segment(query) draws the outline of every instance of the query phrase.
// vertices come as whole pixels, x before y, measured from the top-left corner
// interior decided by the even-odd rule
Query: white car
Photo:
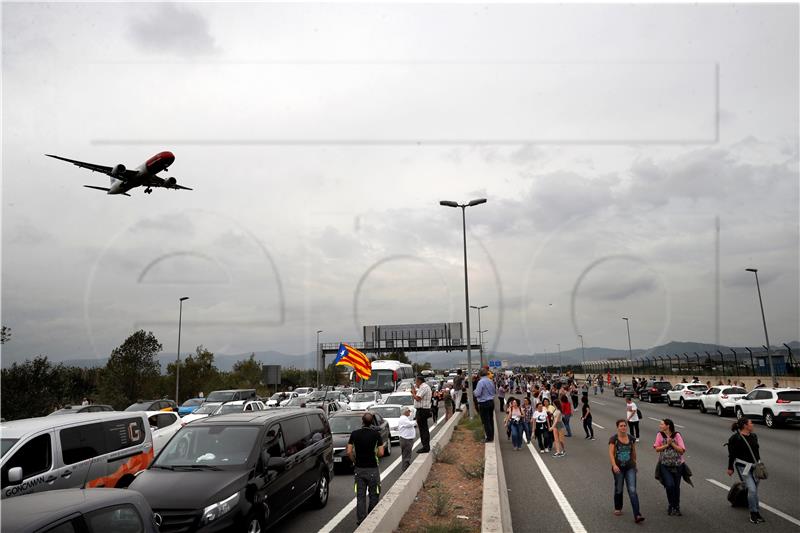
[[[412,418],[415,416],[415,412],[413,396],[409,393],[404,393],[396,392],[385,396],[382,402],[384,404],[389,404],[405,406],[409,406],[412,410],[411,414]]]
[[[762,419],[767,427],[774,428],[789,422],[800,422],[800,388],[764,388],[755,389],[743,397],[737,400],[735,406],[735,413],[738,419],[744,416],[750,418]]]
[[[707,385],[695,383],[678,383],[671,390],[667,392],[667,402],[670,407],[678,403],[681,408],[686,408],[694,404],[699,404],[702,393],[708,389]]]
[[[261,401],[255,400],[238,400],[236,401],[231,401],[221,404],[212,414],[212,416],[234,413],[260,411],[266,409],[266,406]]]
[[[299,387],[294,390],[298,395],[303,396],[307,395],[316,390],[314,387]]]
[[[381,404],[370,408],[370,412],[375,412],[382,416],[389,424],[390,436],[393,441],[399,441],[399,432],[397,427],[398,421],[402,413],[403,405],[393,404]],[[411,417],[413,420],[413,413]]]
[[[364,410],[380,403],[381,401],[381,394],[375,390],[370,392],[356,392],[352,397],[349,405],[351,410]]]
[[[152,435],[154,454],[157,454],[171,438],[183,425],[181,417],[176,412],[154,411],[146,412]]]
[[[718,385],[712,387],[701,395],[700,406],[701,413],[714,412],[721,417],[728,413],[734,413],[736,400],[746,395],[747,391],[743,388],[731,385]]]
[[[182,418],[182,425],[185,425],[195,420],[204,418],[212,414],[223,402],[206,402],[190,414],[187,415]]]
[[[397,386],[396,392],[405,392],[409,391],[416,386],[416,381],[412,378],[408,378],[400,381]]]
[[[299,393],[295,391],[287,393],[286,399],[280,401],[279,406],[283,407],[289,404],[290,400],[292,400],[300,397]]]

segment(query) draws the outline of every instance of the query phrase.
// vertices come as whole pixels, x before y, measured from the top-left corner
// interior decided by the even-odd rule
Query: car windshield
[[[326,395],[326,399],[331,400],[338,400],[339,398],[341,393],[339,392],[328,392]]]
[[[229,426],[218,424],[195,427],[188,425],[181,429],[170,441],[154,462],[153,467],[193,468],[239,466],[248,462],[249,455],[253,452],[255,443],[259,433],[259,428],[255,426]]]
[[[737,387],[735,388],[729,388],[722,391],[723,394],[747,394],[746,390],[742,388]]]
[[[64,408],[53,412],[48,415],[48,416],[69,414],[76,413],[79,411],[76,409],[68,408]]]
[[[219,404],[210,404],[206,403],[194,411],[193,414],[211,414],[219,408]]]
[[[153,403],[152,401],[148,402],[135,403],[126,408],[125,411],[145,411],[150,410]]]
[[[352,402],[361,402],[374,401],[375,397],[374,393],[357,393],[353,395]]]
[[[687,388],[690,390],[695,391],[703,391],[707,390],[707,386],[703,385],[691,385]]]
[[[217,391],[211,393],[208,397],[206,401],[209,402],[224,402],[233,400],[236,392],[230,391]]]
[[[277,394],[273,394],[270,398],[270,400],[280,400],[284,397],[283,393],[275,393]]]
[[[409,394],[400,394],[396,395],[389,395],[385,403],[390,404],[409,405],[413,405],[414,401],[413,402],[413,397]]]
[[[301,395],[305,394],[308,394],[310,390],[311,389],[306,387],[302,387],[297,389],[294,391]]]
[[[227,405],[223,405],[219,406],[217,410],[213,413],[216,415],[226,414],[239,412],[243,412],[245,406],[241,404],[229,404]]]
[[[348,434],[362,427],[361,416],[347,416],[337,417],[333,416],[329,420],[331,432],[339,434],[346,433]]]
[[[319,401],[324,400],[326,393],[323,391],[316,391],[311,393],[306,396],[306,401]]]
[[[202,404],[204,400],[202,399],[194,398],[196,399],[190,399],[185,401],[181,406],[184,407],[189,407],[198,406]]]
[[[370,410],[379,414],[385,418],[399,418],[401,415],[401,408],[394,406],[376,406]]]
[[[19,439],[2,438],[4,439],[0,439],[0,457],[4,456],[6,453]]]

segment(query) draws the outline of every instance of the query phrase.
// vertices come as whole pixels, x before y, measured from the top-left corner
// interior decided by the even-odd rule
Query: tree
[[[10,340],[11,336],[11,328],[4,325],[0,327],[0,344],[4,344]]]
[[[232,387],[237,388],[257,388],[260,384],[262,376],[262,366],[260,362],[255,359],[255,355],[253,352],[248,359],[238,361],[234,363],[229,382]]]
[[[385,354],[379,354],[376,358],[370,360],[396,360],[402,363],[411,364],[411,361],[406,355],[403,351],[398,351]]]
[[[141,399],[149,399],[156,396],[159,392],[161,367],[155,356],[162,350],[162,346],[152,332],[140,330],[131,335],[118,347],[113,350],[105,368],[103,379],[100,388],[100,396],[104,403],[108,403],[118,409],[123,409],[129,405]]]
[[[195,354],[186,356],[180,364],[179,398],[175,398],[176,402],[197,396],[199,392],[207,393],[224,385],[223,377],[218,369],[214,364],[214,354],[201,345],[196,348]],[[167,378],[165,382],[172,385],[173,392],[176,375],[176,363],[168,363],[167,368]]]

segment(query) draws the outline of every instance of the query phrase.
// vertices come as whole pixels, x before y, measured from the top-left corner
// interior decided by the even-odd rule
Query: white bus
[[[360,390],[365,391],[377,391],[383,394],[388,393],[395,392],[397,385],[401,380],[415,377],[411,365],[394,360],[377,360],[372,362],[371,367],[372,370],[370,378],[366,380],[357,380],[357,385]]]

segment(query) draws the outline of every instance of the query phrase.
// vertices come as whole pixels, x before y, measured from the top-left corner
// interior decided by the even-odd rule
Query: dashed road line
[[[606,428],[594,422],[592,422],[593,425],[601,429],[605,430]]]
[[[606,402],[602,402],[595,400],[591,400],[591,403],[595,403],[601,405],[607,405],[607,403]]]
[[[587,531],[549,470],[540,456],[532,444],[528,444],[527,446],[545,480],[546,484],[550,489],[571,528],[574,533],[586,533]]]
[[[346,505],[327,523],[319,530],[319,533],[332,533],[336,528],[356,507],[356,499],[354,495],[352,500]],[[402,457],[398,457],[385,471],[381,472],[380,480],[382,481],[402,463]],[[444,417],[443,415],[429,429],[431,430],[439,424]],[[412,446],[412,449],[419,445],[422,439],[416,439]]]
[[[759,507],[763,508],[800,527],[800,520],[797,519],[781,511],[762,502],[759,502]],[[706,478],[706,482],[707,481],[717,486],[726,490],[730,490],[730,486],[715,480]]]

